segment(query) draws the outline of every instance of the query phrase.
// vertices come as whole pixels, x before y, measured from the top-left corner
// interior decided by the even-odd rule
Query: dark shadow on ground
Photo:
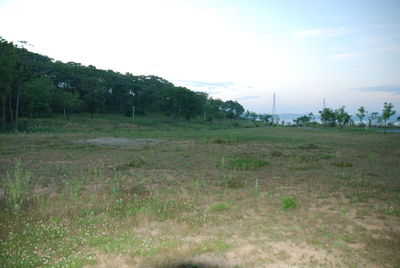
[[[224,268],[226,267],[215,264],[196,263],[189,262],[186,262],[182,263],[176,263],[174,264],[160,265],[153,268]]]

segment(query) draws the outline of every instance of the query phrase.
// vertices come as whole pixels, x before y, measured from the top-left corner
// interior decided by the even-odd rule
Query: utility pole
[[[276,113],[276,104],[275,91],[273,94],[273,102],[272,115],[275,115]]]
[[[132,97],[132,104],[135,104],[134,103],[135,94],[133,90],[129,90],[129,93]],[[135,113],[135,106],[133,105],[132,108],[132,119],[134,119]]]
[[[272,123],[275,124],[277,123],[274,121],[279,121],[277,120],[276,111],[276,102],[275,91],[273,94],[273,101],[272,116]]]

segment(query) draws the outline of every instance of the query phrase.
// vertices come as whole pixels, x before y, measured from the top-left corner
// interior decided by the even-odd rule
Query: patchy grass
[[[234,170],[254,170],[260,168],[264,166],[270,165],[270,163],[262,159],[257,158],[253,158],[249,157],[251,158],[246,158],[230,159],[225,163],[222,162],[217,164],[219,167]]]
[[[0,267],[272,267],[359,267],[396,267],[400,263],[398,238],[400,234],[400,183],[398,179],[400,172],[399,134],[382,134],[354,129],[339,131],[327,129],[306,130],[301,128],[269,127],[250,128],[247,122],[237,122],[249,128],[232,127],[232,123],[178,122],[167,118],[143,117],[136,119],[108,115],[91,120],[80,114],[71,120],[51,119],[27,121],[27,133],[0,135]],[[163,139],[163,143],[150,146],[132,147],[121,147],[83,144],[79,141],[104,137],[139,139]]]

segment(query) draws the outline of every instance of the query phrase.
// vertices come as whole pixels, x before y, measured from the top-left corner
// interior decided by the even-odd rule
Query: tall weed
[[[32,176],[31,173],[22,169],[20,160],[16,160],[14,169],[7,173],[6,178],[5,188],[6,194],[6,200],[7,204],[11,211],[16,212],[20,210],[23,204],[27,198],[29,188],[29,184]]]

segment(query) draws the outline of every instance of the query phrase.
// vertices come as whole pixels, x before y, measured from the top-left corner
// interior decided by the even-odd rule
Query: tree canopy
[[[74,62],[64,63],[36,53],[31,52],[12,43],[0,38],[0,95],[2,123],[3,130],[13,124],[16,131],[18,116],[29,117],[37,117],[48,116],[54,113],[63,113],[68,116],[71,112],[87,112],[93,116],[97,112],[131,114],[134,105],[136,113],[142,114],[150,112],[164,113],[178,119],[185,119],[189,120],[195,117],[212,119],[239,118],[244,111],[242,105],[235,101],[230,100],[226,101],[211,98],[206,93],[193,91],[184,87],[178,87],[163,78],[153,75],[134,75],[130,73],[124,74],[110,70],[101,70],[91,65],[87,66]]]

